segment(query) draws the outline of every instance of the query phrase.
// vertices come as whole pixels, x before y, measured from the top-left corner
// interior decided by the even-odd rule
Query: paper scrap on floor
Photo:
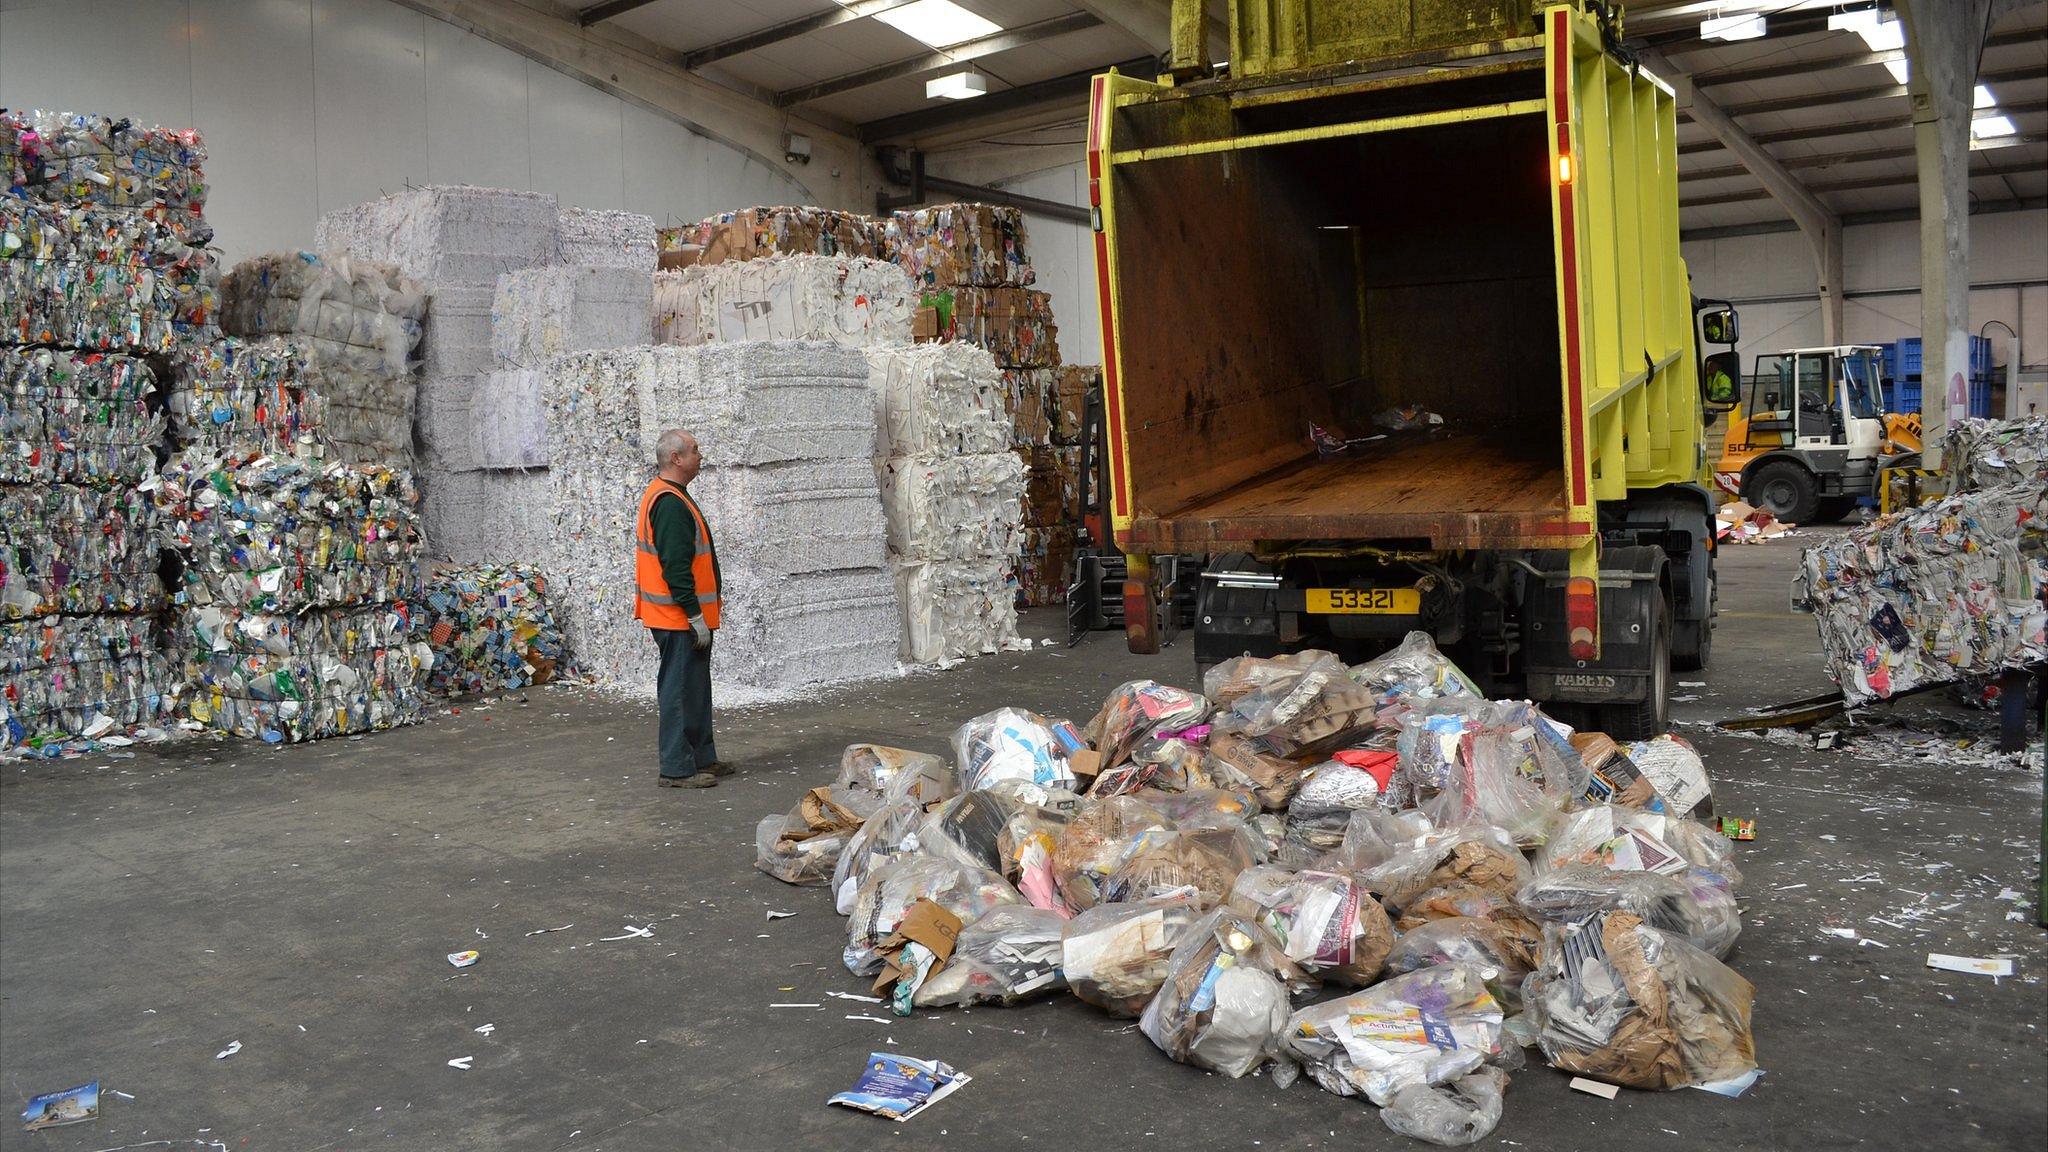
[[[971,1081],[971,1077],[940,1061],[877,1052],[871,1053],[861,1076],[851,1090],[835,1094],[826,1103],[869,1112],[901,1122],[906,1121]]]

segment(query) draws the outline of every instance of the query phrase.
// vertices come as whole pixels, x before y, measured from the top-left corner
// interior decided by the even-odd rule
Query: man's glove
[[[712,642],[712,634],[704,620],[700,618],[693,617],[689,620],[694,639],[694,649],[700,651],[710,649]]]

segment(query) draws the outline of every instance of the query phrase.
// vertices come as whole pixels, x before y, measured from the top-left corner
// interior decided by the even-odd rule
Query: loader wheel
[[[1649,691],[1644,701],[1600,706],[1601,729],[1618,742],[1628,742],[1652,739],[1667,730],[1672,640],[1672,611],[1669,596],[1659,595],[1657,612],[1654,617],[1653,657],[1651,663]]]
[[[1744,498],[1748,503],[1768,511],[1778,520],[1793,524],[1812,523],[1818,511],[1819,498],[1815,478],[1801,465],[1789,460],[1776,460],[1764,464],[1753,473],[1745,487]]]

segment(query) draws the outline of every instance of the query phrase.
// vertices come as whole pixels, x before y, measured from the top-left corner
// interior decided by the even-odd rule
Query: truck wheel
[[[1745,488],[1745,501],[1766,510],[1779,520],[1794,524],[1811,523],[1818,510],[1819,498],[1815,479],[1804,467],[1790,460],[1776,460],[1765,463],[1754,472]]]
[[[1714,621],[1709,619],[1678,624],[1674,626],[1671,665],[1675,671],[1699,671],[1706,667],[1711,655]]]
[[[1657,612],[1654,617],[1653,657],[1651,662],[1649,691],[1644,701],[1609,705],[1601,707],[1602,729],[1613,739],[1624,742],[1652,739],[1667,729],[1672,640],[1672,613],[1668,596],[1659,595]]]

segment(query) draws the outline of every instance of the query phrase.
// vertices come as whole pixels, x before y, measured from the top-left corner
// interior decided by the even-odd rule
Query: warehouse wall
[[[1785,232],[1686,243],[1684,250],[1697,295],[1733,299],[1741,309],[1744,355],[1820,344],[1823,338],[1811,251],[1801,233]],[[1979,214],[1971,218],[1971,331],[1991,338],[1995,364],[2017,363],[2021,375],[2048,374],[2048,211]],[[1849,227],[1844,234],[1844,339],[1851,342],[1881,342],[1920,335],[1919,228],[1915,221]],[[1983,326],[1995,320],[2011,327],[2007,328]]]
[[[693,221],[716,211],[762,203],[811,203],[812,193],[762,160],[459,28],[386,0],[0,0],[0,105],[98,112],[202,130],[208,150],[209,216],[228,262],[271,249],[309,246],[318,215],[413,184],[468,183],[553,192],[568,205],[642,212],[661,222]]]

